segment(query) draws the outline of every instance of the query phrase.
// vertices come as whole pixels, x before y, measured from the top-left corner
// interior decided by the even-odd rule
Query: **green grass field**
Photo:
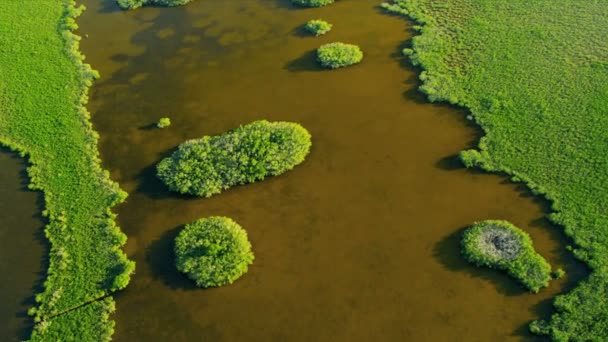
[[[87,65],[82,63],[83,58],[78,51],[78,38],[69,31],[75,28],[74,18],[80,13],[71,0],[43,0],[39,1],[0,1],[0,107],[0,142],[26,157],[31,165],[28,169],[32,189],[43,191],[48,222],[45,233],[50,242],[50,265],[42,293],[37,295],[38,308],[31,312],[39,323],[33,339],[40,340],[55,340],[52,336],[69,336],[75,340],[89,340],[92,335],[98,334],[96,340],[103,340],[108,333],[106,328],[85,329],[101,325],[111,330],[113,325],[107,318],[112,304],[111,297],[100,302],[95,301],[127,285],[135,264],[127,260],[120,248],[126,241],[126,237],[115,224],[110,208],[124,200],[126,196],[101,168],[97,150],[97,136],[89,121],[89,115],[85,107],[88,88],[97,74]],[[79,321],[82,335],[70,321]]]
[[[555,341],[608,341],[608,81],[608,19],[608,2],[601,0],[399,0],[386,7],[408,15],[419,23],[420,34],[413,39],[411,61],[423,69],[421,90],[433,101],[445,101],[468,108],[485,133],[477,150],[463,152],[462,158],[466,165],[481,167],[489,171],[506,172],[552,201],[551,219],[562,227],[573,240],[575,255],[592,267],[592,274],[568,294],[557,297],[554,304],[556,312],[540,331],[549,334]]]

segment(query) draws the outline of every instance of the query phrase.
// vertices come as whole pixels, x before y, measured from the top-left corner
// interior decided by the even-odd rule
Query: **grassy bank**
[[[392,9],[408,15],[419,23],[420,34],[412,40],[412,62],[423,69],[421,90],[433,101],[445,101],[469,108],[474,118],[486,133],[479,143],[479,149],[462,153],[462,159],[467,165],[481,167],[489,171],[506,172],[552,202],[552,220],[562,226],[574,242],[574,254],[589,264],[594,272],[568,294],[555,298],[556,312],[541,330],[557,341],[608,340],[608,201],[608,62],[608,40],[604,38],[608,29],[608,1],[544,0],[483,1],[463,0],[400,0],[392,3]]]
[[[97,135],[93,130],[89,121],[89,114],[85,108],[88,88],[98,75],[83,60],[78,49],[78,37],[69,32],[77,27],[73,20],[82,10],[74,7],[72,0],[42,1],[0,1],[0,12],[3,18],[0,22],[0,141],[29,160],[30,188],[44,192],[45,206],[44,214],[48,220],[45,233],[50,242],[49,266],[43,292],[35,296],[39,306],[31,312],[50,336],[58,336],[64,328],[77,341],[79,336],[63,317],[68,314],[86,330],[89,322],[112,328],[105,312],[112,299],[106,299],[100,304],[94,301],[126,286],[134,266],[119,248],[126,242],[126,237],[115,224],[110,208],[124,200],[126,196],[101,168],[97,150]],[[82,334],[104,333],[105,329],[95,329]],[[38,333],[36,339],[44,339],[44,334]],[[81,318],[79,312],[87,312]]]

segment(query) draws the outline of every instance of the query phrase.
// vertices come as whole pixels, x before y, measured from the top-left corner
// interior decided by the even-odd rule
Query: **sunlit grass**
[[[536,324],[534,331],[548,334],[557,341],[608,340],[608,90],[608,19],[608,1],[546,0],[481,1],[465,0],[396,0],[383,7],[393,12],[408,15],[423,26],[413,27],[422,33],[412,40],[410,60],[424,70],[420,75],[421,89],[431,101],[445,101],[469,108],[474,118],[487,134],[479,142],[479,149],[463,152],[462,159],[466,165],[481,167],[489,171],[506,172],[552,202],[551,220],[564,227],[565,233],[573,239],[575,255],[589,264],[593,271],[589,279],[584,280],[571,293],[555,298],[556,312],[546,324]]]
[[[89,114],[85,108],[88,88],[99,75],[84,63],[78,48],[78,38],[69,31],[77,28],[74,19],[82,10],[74,7],[71,0],[51,1],[0,1],[0,111],[0,141],[29,159],[31,166],[27,169],[31,179],[30,188],[43,191],[45,202],[44,216],[49,220],[44,232],[51,243],[48,270],[43,292],[36,296],[38,307],[29,311],[45,332],[54,336],[67,326],[61,315],[67,311],[85,329],[94,323],[112,328],[106,315],[91,314],[99,311],[85,309],[72,313],[72,309],[100,298],[127,285],[134,265],[119,248],[126,242],[126,237],[115,224],[115,217],[109,209],[124,200],[126,195],[101,167],[97,149],[97,136],[89,121]],[[83,337],[105,332],[105,328],[83,333]],[[81,340],[70,326],[69,333],[77,340]],[[78,312],[89,312],[86,316],[79,316]],[[42,330],[37,330],[37,338],[41,338]]]

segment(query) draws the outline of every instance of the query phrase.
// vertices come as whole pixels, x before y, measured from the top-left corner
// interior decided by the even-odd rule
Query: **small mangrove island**
[[[543,287],[548,286],[551,276],[551,267],[545,259],[534,250],[531,239],[528,234],[507,221],[497,220],[487,220],[473,225],[464,231],[462,242],[462,255],[470,262],[478,266],[484,266],[506,271],[511,276],[519,281],[529,290],[536,293]]]
[[[320,36],[325,34],[329,32],[331,29],[333,25],[323,20],[317,19],[313,20],[311,20],[306,23],[304,27],[306,31],[316,36]]]
[[[190,278],[195,281],[197,286],[205,288],[230,284],[247,272],[249,265],[254,261],[254,255],[251,250],[251,245],[243,228],[231,219],[226,217],[211,217],[198,220],[186,225],[175,240],[176,267],[179,271],[184,273]]]
[[[179,193],[207,197],[211,196],[236,185],[240,185],[262,180],[266,177],[279,175],[289,170],[303,162],[311,147],[311,137],[307,130],[297,123],[283,122],[269,122],[265,120],[260,120],[217,136],[206,136],[202,138],[183,142],[171,156],[164,159],[157,165],[157,175],[171,190]]]
[[[170,7],[184,5],[194,0],[115,0],[121,8],[127,10],[131,9],[135,9],[144,6],[161,6]]]
[[[317,49],[317,58],[319,62],[324,68],[335,69],[344,67],[359,63],[363,58],[363,53],[359,47],[355,45],[338,42],[334,42],[323,45]]]
[[[293,4],[304,7],[320,7],[328,5],[334,3],[335,0],[291,0]]]

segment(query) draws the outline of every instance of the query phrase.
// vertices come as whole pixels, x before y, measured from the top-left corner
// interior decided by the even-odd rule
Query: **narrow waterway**
[[[41,193],[27,191],[28,180],[25,169],[25,160],[21,159],[18,155],[3,148],[0,152],[0,214],[0,273],[3,277],[0,297],[0,341],[20,341],[28,338],[33,323],[26,311],[35,304],[34,295],[40,290],[46,266],[46,242],[43,231],[43,223],[40,215]]]
[[[145,8],[127,12],[118,11],[113,0],[85,0],[88,10],[79,20],[83,53],[103,77],[92,89],[90,106],[95,128],[101,135],[100,146],[104,166],[131,196],[118,210],[120,226],[130,238],[125,249],[138,266],[129,288],[117,295],[116,341],[436,341],[499,341],[532,339],[525,328],[528,321],[550,313],[550,299],[576,278],[577,270],[565,252],[566,240],[543,218],[548,206],[505,178],[462,169],[453,156],[476,142],[480,133],[465,119],[466,113],[447,106],[429,104],[417,91],[417,75],[399,54],[411,33],[404,19],[382,14],[373,0],[345,0],[319,9],[294,9],[287,0],[199,0],[178,9]],[[301,122],[313,135],[313,149],[306,162],[285,175],[251,185],[239,187],[207,200],[169,194],[154,176],[154,164],[184,140],[219,133],[260,118]],[[248,274],[229,287],[199,290],[173,268],[172,241],[183,224],[209,215],[226,215],[238,221],[248,232],[257,259]],[[570,276],[535,295],[527,293],[507,276],[468,266],[459,255],[459,233],[471,222],[490,218],[510,220],[531,234],[537,248],[555,267],[564,267]],[[366,55],[363,62],[353,68],[322,72],[314,62],[314,48],[331,40],[359,44]],[[300,25],[318,17],[335,24],[331,33],[319,38],[304,36]],[[159,117],[170,116],[173,126],[162,130],[152,128]]]

